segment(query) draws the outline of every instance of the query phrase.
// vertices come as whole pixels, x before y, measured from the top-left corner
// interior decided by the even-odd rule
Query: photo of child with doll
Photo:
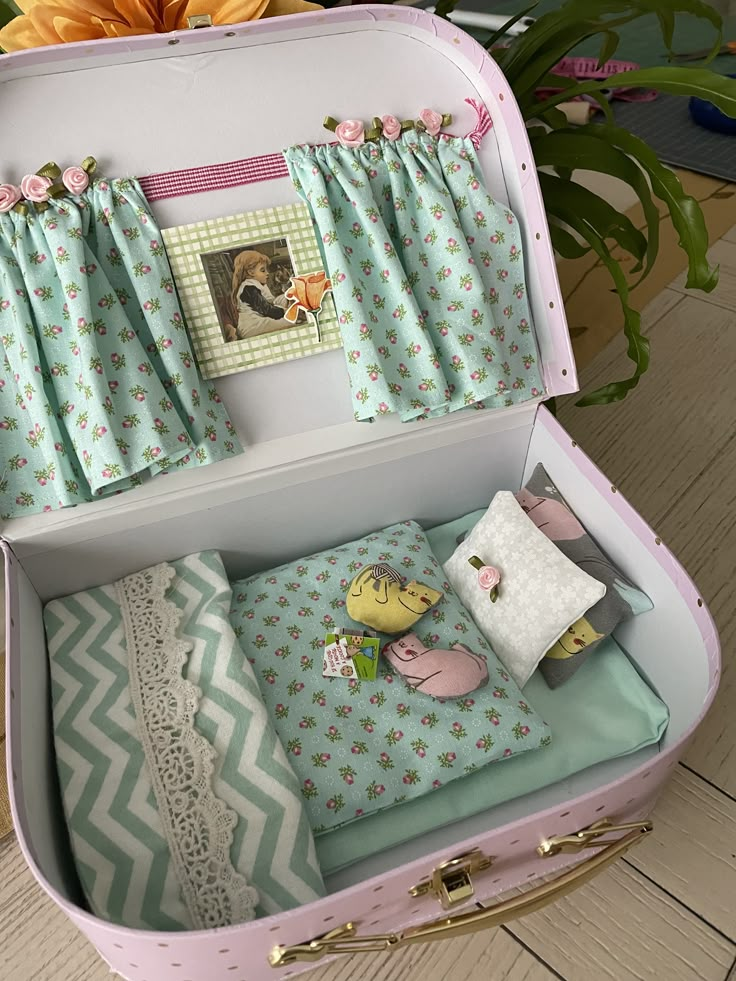
[[[295,323],[285,319],[284,314],[290,303],[285,293],[295,272],[286,239],[277,239],[242,248],[226,250],[201,256],[224,336],[226,342],[245,340],[272,332],[293,329]],[[303,323],[305,318],[301,313],[296,323]]]

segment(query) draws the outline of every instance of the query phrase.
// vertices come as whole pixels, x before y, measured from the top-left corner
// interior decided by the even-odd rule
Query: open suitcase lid
[[[378,110],[406,118],[431,105],[453,114],[452,134],[468,135],[478,122],[468,98],[486,106],[493,122],[477,153],[490,193],[518,216],[526,255],[525,272],[547,394],[553,396],[577,391],[577,379],[541,194],[524,124],[511,90],[494,60],[475,42],[449,22],[408,7],[362,6],[192,31],[54,46],[11,54],[0,59],[0,128],[4,134],[3,170],[22,175],[38,160],[76,162],[92,152],[106,176],[148,175],[276,153],[294,143],[326,142],[323,117],[371,119]],[[374,455],[405,454],[521,426],[530,429],[538,399],[509,408],[453,414],[414,425],[387,416],[370,425],[354,423],[343,351],[335,350],[214,380],[246,451],[238,458],[147,482],[143,487],[74,508],[9,521],[2,531],[19,556],[63,545],[112,520],[122,530],[165,505],[182,513],[264,492],[286,480],[320,478],[337,464],[370,466]],[[164,200],[151,205],[161,228],[296,202],[297,196],[287,177]]]

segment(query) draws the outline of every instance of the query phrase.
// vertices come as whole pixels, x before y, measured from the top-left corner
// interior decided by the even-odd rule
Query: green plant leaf
[[[549,228],[551,241],[554,249],[562,258],[569,259],[577,259],[581,258],[590,252],[590,248],[580,243],[572,234],[562,227],[554,222],[550,222]]]
[[[551,108],[539,117],[541,121],[551,128],[553,129],[564,128],[568,126],[568,121],[563,111],[556,108]]]
[[[515,48],[516,38],[510,46],[502,67],[505,75],[511,86],[522,111],[536,100],[536,90],[542,86],[542,81],[575,46],[606,29],[606,24],[601,21],[591,23],[588,32],[581,36],[580,25],[576,22],[553,38],[549,45],[543,48],[529,61],[520,61],[516,55]]]
[[[437,0],[434,11],[435,15],[444,19],[449,19],[448,15],[452,13],[460,0]],[[393,2],[393,0],[389,0],[389,2]]]
[[[3,27],[17,16],[17,13],[9,6],[0,0],[0,28]]]
[[[661,9],[657,10],[657,14],[663,39],[666,47],[669,54],[672,54],[672,43],[674,35],[675,23],[674,11],[663,6]]]
[[[512,40],[503,59],[504,72],[521,105],[532,95],[539,79],[580,43],[602,32],[607,32],[646,15],[658,15],[667,30],[668,17],[673,18],[676,13],[687,13],[710,22],[716,30],[713,47],[714,54],[722,43],[722,19],[714,9],[702,0],[568,0],[561,7],[544,15],[537,20],[532,29]]]
[[[549,73],[539,80],[538,89],[559,89],[569,91],[577,87],[579,83],[568,77]],[[590,96],[600,107],[609,123],[614,124],[615,120],[613,112],[607,99],[596,92]],[[528,111],[521,110],[525,119],[532,119],[538,116],[535,110],[540,103],[533,100],[529,105]],[[568,118],[561,112],[566,127]],[[557,125],[552,128],[559,128]]]
[[[653,150],[642,140],[620,127],[592,123],[587,129],[588,133],[608,146],[615,146],[634,159],[647,172],[653,193],[667,205],[673,225],[679,236],[679,244],[688,257],[688,271],[686,287],[711,292],[718,283],[718,267],[711,267],[707,257],[708,233],[702,210],[697,200],[685,192],[679,179],[673,171],[661,164]]]
[[[614,55],[619,45],[620,37],[615,31],[606,30],[601,50],[598,60],[598,66],[601,67],[607,63]]]
[[[520,20],[534,10],[538,4],[538,0],[537,0],[507,20],[500,29],[493,33],[489,40],[484,45],[485,49],[490,51],[492,47],[505,37],[510,29]]]
[[[587,241],[606,267],[615,285],[624,316],[624,333],[628,341],[627,354],[635,366],[633,374],[627,379],[610,383],[578,400],[577,406],[587,406],[597,404],[605,404],[623,399],[638,383],[641,377],[647,370],[649,365],[650,349],[649,339],[641,334],[641,318],[639,313],[629,305],[629,292],[624,273],[619,264],[613,257],[605,244],[585,220],[573,211],[567,211],[563,208],[559,217]]]
[[[588,133],[594,124],[549,132],[533,141],[532,148],[537,166],[547,166],[572,170],[587,170],[608,174],[627,183],[635,192],[641,203],[647,225],[645,262],[642,278],[650,271],[658,252],[660,215],[652,199],[649,184],[640,166],[618,147],[609,145]],[[633,255],[640,257],[621,242],[619,244]]]
[[[736,116],[736,79],[722,76],[704,68],[663,66],[654,68],[636,70],[609,76],[607,80],[577,83],[575,87],[550,97],[538,104],[537,114],[568,100],[571,96],[589,94],[605,89],[623,86],[648,88],[671,94],[689,97],[694,96],[709,101],[731,118]]]
[[[647,239],[625,214],[620,213],[607,201],[583,186],[572,181],[561,179],[545,173],[539,173],[539,179],[545,204],[550,213],[559,218],[561,213],[576,212],[589,225],[602,241],[609,238],[639,261],[638,269],[647,251],[648,244]]]

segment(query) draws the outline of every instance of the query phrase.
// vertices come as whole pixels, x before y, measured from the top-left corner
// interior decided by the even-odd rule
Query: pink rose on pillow
[[[21,198],[21,190],[17,186],[10,184],[0,184],[0,213],[5,213],[10,211],[17,203]]]
[[[21,190],[23,197],[30,201],[40,203],[48,200],[48,189],[52,183],[50,179],[34,174],[30,174],[23,177],[21,184]]]
[[[484,591],[488,591],[499,585],[501,577],[499,572],[495,567],[485,565],[478,572],[478,581],[480,588]]]
[[[420,112],[419,117],[430,135],[435,136],[439,133],[442,123],[442,115],[431,109],[425,109]]]
[[[398,139],[401,133],[401,123],[394,115],[385,115],[381,117],[383,137],[392,142]]]
[[[62,179],[63,184],[71,194],[78,195],[84,192],[89,185],[89,178],[87,174],[81,167],[74,166],[68,168],[63,172]]]
[[[361,120],[346,120],[336,126],[335,133],[340,144],[348,148],[356,148],[364,143],[364,125]]]

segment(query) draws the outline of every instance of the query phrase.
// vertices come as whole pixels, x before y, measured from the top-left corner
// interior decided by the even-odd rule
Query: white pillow
[[[503,491],[497,493],[487,511],[443,567],[447,577],[461,600],[518,686],[524,686],[546,653],[567,629],[605,595],[606,586],[584,572],[563,554],[535,525],[522,509],[511,492]],[[478,571],[467,560],[476,555],[484,565],[496,567],[501,576],[496,603],[491,602],[489,590],[480,587]]]

